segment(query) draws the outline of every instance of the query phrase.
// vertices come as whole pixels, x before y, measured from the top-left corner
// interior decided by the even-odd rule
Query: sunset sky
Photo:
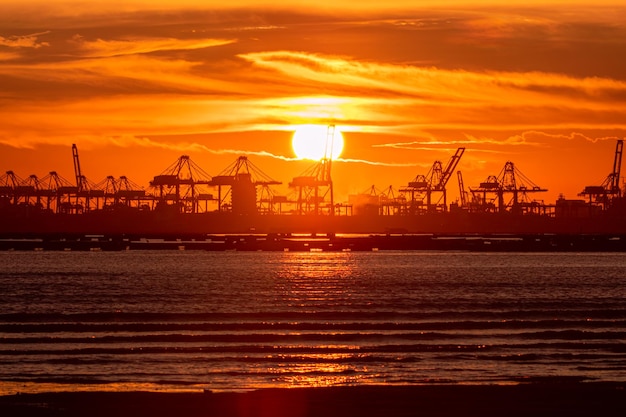
[[[402,188],[418,174],[426,174],[436,159],[445,164],[459,146],[467,148],[457,169],[462,170],[466,186],[474,187],[491,175],[498,175],[507,161],[511,161],[534,183],[550,191],[536,197],[552,203],[560,193],[572,199],[587,185],[599,185],[612,170],[616,139],[626,137],[626,6],[623,1],[511,0],[498,7],[496,1],[335,0],[330,7],[319,1],[292,1],[119,0],[79,2],[60,0],[1,0],[0,5],[0,173],[11,169],[24,179],[33,173],[41,177],[53,170],[73,181],[71,144],[78,144],[83,172],[93,182],[124,175],[143,187],[184,153],[211,175],[216,175],[242,154],[272,178],[283,182],[277,193],[287,194],[287,183],[314,163],[297,159],[291,146],[291,135],[299,124],[336,125],[345,138],[344,151],[332,167],[337,199],[370,189]],[[459,194],[455,175],[448,186],[452,200]]]

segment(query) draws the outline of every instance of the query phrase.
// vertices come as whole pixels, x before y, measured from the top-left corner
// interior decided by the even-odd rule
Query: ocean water
[[[90,389],[107,390],[245,390],[254,388],[375,384],[503,384],[551,380],[626,381],[626,255],[618,253],[489,253],[408,251],[350,252],[255,252],[129,251],[125,252],[0,252],[0,393]]]

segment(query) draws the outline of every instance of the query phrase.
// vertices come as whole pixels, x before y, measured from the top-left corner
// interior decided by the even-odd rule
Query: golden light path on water
[[[312,303],[320,303],[330,307],[350,298],[350,289],[354,285],[352,277],[355,272],[355,265],[350,259],[350,253],[327,253],[314,252],[285,253],[277,275],[282,279],[277,283],[277,288],[283,299],[293,307],[306,307]],[[319,387],[352,384],[359,383],[359,377],[351,373],[352,367],[337,362],[342,359],[350,359],[355,354],[339,353],[325,353],[323,354],[298,354],[298,360],[307,359],[314,363],[293,363],[293,355],[281,355],[283,362],[275,371],[280,379],[290,387]],[[331,348],[356,349],[356,346],[343,344],[339,345],[317,345],[320,350]],[[290,346],[296,349],[303,346]],[[284,372],[286,376],[279,376]]]
[[[349,254],[345,253],[336,254],[320,252],[304,252],[300,253],[286,253],[282,263],[277,272],[278,277],[282,278],[277,288],[283,299],[293,305],[304,306],[310,301],[323,302],[330,307],[339,300],[347,300],[350,296],[349,291],[352,286],[349,281],[353,275],[355,266],[349,259]]]

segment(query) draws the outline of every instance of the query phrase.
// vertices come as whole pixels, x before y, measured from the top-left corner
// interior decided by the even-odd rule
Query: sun
[[[334,136],[331,128],[321,125],[301,125],[296,128],[292,138],[292,147],[297,157],[301,159],[320,160],[325,157],[331,159],[335,159],[339,157],[343,149],[344,143],[343,137],[339,129],[334,128]]]

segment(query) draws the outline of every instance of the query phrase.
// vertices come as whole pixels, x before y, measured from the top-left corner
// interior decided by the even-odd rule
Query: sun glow
[[[301,159],[321,160],[323,157],[334,159],[340,156],[343,149],[344,143],[343,137],[339,129],[335,128],[333,133],[333,128],[321,125],[302,125],[297,127],[293,135],[292,142],[292,147],[297,157]]]

